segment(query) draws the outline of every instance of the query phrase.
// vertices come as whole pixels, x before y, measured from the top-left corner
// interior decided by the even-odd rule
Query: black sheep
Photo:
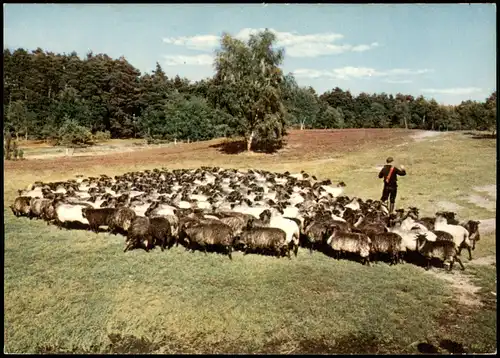
[[[83,218],[87,218],[91,230],[97,233],[100,226],[109,226],[112,218],[116,211],[116,208],[98,208],[100,209],[83,208],[82,211]]]

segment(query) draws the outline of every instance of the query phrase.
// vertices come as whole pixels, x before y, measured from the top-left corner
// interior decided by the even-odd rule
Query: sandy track
[[[73,169],[84,169],[88,167],[103,166],[121,166],[171,162],[215,160],[222,161],[226,158],[230,158],[231,154],[240,152],[241,143],[232,142],[225,144],[225,139],[215,139],[215,140],[191,143],[180,143],[169,147],[146,149],[120,153],[107,153],[100,155],[88,155],[17,161],[6,161],[3,168],[7,171],[11,169],[31,171],[42,170],[56,170],[62,166]],[[292,130],[286,138],[286,146],[274,154],[270,155],[255,153],[258,157],[273,158],[290,161],[299,160],[304,161],[324,158],[331,155],[359,150],[365,146],[370,146],[374,144],[385,144],[389,140],[393,143],[403,142],[412,131],[388,129],[348,129],[344,130]]]

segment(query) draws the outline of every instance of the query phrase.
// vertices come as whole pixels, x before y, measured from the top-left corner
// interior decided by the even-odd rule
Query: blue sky
[[[398,5],[366,5],[301,4],[279,5],[245,4],[154,4],[112,4],[4,4],[4,48],[42,49],[61,53],[75,51],[82,57],[90,50],[117,58],[122,55],[133,65],[143,72],[151,72],[158,61],[169,76],[181,75],[195,81],[213,75],[212,58],[223,30],[242,39],[258,29],[269,28],[276,32],[280,46],[285,48],[284,72],[293,72],[300,85],[311,86],[320,94],[337,86],[356,95],[361,92],[403,93],[435,98],[439,103],[456,104],[465,99],[484,100],[496,87],[496,8],[494,4]]]

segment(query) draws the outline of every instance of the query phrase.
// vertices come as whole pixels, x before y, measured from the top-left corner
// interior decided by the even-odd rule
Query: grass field
[[[441,339],[449,339],[463,344],[468,352],[496,352],[496,297],[495,232],[483,233],[470,263],[462,252],[466,271],[449,273],[436,269],[426,272],[420,267],[409,264],[390,267],[384,262],[367,267],[351,261],[337,261],[318,252],[299,251],[298,257],[291,260],[236,253],[231,262],[225,255],[189,253],[180,248],[147,253],[141,250],[123,253],[124,237],[80,231],[60,230],[43,222],[14,217],[7,206],[17,196],[17,190],[37,180],[50,181],[73,178],[78,174],[91,175],[106,174],[112,176],[126,171],[156,168],[193,168],[205,165],[298,172],[302,169],[321,178],[346,181],[346,195],[377,199],[382,188],[376,170],[390,154],[406,166],[408,175],[400,179],[397,207],[419,206],[422,215],[432,215],[441,206],[454,204],[460,219],[495,219],[496,210],[471,199],[471,193],[491,202],[496,200],[476,188],[496,184],[496,139],[477,139],[462,132],[445,133],[429,138],[417,131],[393,130],[353,130],[327,131],[291,131],[286,147],[274,154],[253,153],[225,154],[232,144],[223,139],[109,155],[4,162],[4,205],[5,237],[4,276],[4,350],[10,353],[54,352],[181,353],[418,353],[418,343],[426,342],[438,345]]]

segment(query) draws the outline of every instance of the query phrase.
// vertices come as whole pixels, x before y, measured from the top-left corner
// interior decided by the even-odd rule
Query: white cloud
[[[354,67],[348,66],[346,67],[340,68],[332,70],[334,77],[339,79],[360,78],[370,77],[375,76],[380,76],[384,74],[372,68],[358,67]]]
[[[433,72],[433,70],[427,69],[412,70],[410,69],[392,69],[386,72],[389,75],[416,75],[423,74],[431,72]]]
[[[352,50],[352,51],[357,52],[363,52],[379,46],[380,45],[376,42],[374,42],[369,45],[358,45],[353,47]]]
[[[333,74],[327,71],[323,71],[311,69],[298,69],[294,71],[293,70],[293,75],[298,78],[313,78],[330,77],[334,77]]]
[[[421,92],[426,93],[435,94],[456,95],[465,95],[477,93],[481,93],[482,89],[481,88],[473,87],[463,87],[461,88],[459,87],[457,88],[434,89],[422,89]]]
[[[191,37],[182,37],[172,38],[174,37],[167,38],[163,38],[164,43],[172,44],[180,46],[184,46],[189,49],[200,50],[210,50],[218,46],[219,42],[219,37],[214,35],[199,35]]]
[[[191,56],[185,55],[164,55],[166,66],[186,65],[207,66],[212,66],[214,58],[212,55],[203,54],[195,55]]]
[[[410,80],[401,80],[393,79],[395,80],[391,79],[385,79],[384,82],[394,84],[404,84],[411,83],[414,81]]]
[[[277,47],[284,47],[288,56],[293,57],[315,57],[325,55],[338,54],[351,51],[354,52],[364,52],[380,45],[376,42],[369,44],[361,44],[357,45],[345,44],[334,44],[334,42],[343,39],[344,35],[330,32],[300,35],[296,32],[281,32],[271,28],[269,30],[275,33],[277,37]],[[162,39],[165,43],[183,46],[189,49],[208,51],[216,48],[219,44],[219,36],[213,35],[197,35],[190,37],[169,37]],[[234,36],[239,39],[245,41],[249,39],[250,35],[264,30],[264,28],[252,29],[254,28],[243,28]]]
[[[383,71],[365,67],[356,67],[346,66],[346,67],[329,70],[299,69],[292,71],[296,77],[309,78],[318,78],[323,77],[330,78],[334,78],[342,80],[357,79],[376,77],[387,77],[386,82],[394,81],[390,83],[408,83],[406,79],[399,79],[394,77],[405,75],[405,76],[420,75],[433,71],[429,69],[420,69],[416,70],[408,69],[392,69]]]

